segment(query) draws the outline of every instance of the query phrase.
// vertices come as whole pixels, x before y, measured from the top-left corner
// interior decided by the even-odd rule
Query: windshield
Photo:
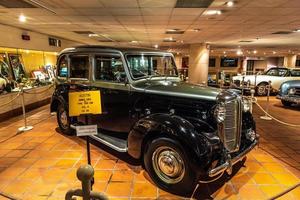
[[[153,76],[177,76],[177,70],[174,62],[172,57],[171,56],[159,55],[146,55],[142,54],[144,55],[128,55],[126,56],[131,74],[133,77],[135,79]]]
[[[280,76],[282,77],[286,75],[288,71],[287,69],[274,68],[269,70],[264,74],[271,76]]]

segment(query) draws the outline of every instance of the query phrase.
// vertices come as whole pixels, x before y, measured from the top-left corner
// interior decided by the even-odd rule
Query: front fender
[[[142,158],[144,148],[148,142],[154,138],[163,137],[167,137],[176,140],[181,143],[190,159],[193,165],[199,167],[199,166],[203,168],[207,166],[211,159],[212,147],[209,142],[205,136],[198,133],[193,125],[188,121],[178,116],[169,114],[153,114],[142,119],[137,122],[132,129],[129,134],[128,139],[128,154],[137,159]]]

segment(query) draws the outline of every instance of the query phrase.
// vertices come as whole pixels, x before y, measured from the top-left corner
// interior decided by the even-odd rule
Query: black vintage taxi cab
[[[192,192],[202,176],[215,179],[225,172],[231,173],[232,166],[243,159],[258,143],[255,124],[250,111],[251,102],[239,95],[235,90],[225,90],[182,82],[178,76],[173,55],[169,53],[151,49],[129,48],[121,48],[94,46],[80,46],[73,48],[68,48],[61,52],[58,58],[56,88],[52,98],[51,107],[51,112],[57,112],[57,121],[62,132],[66,134],[72,134],[76,125],[83,123],[80,117],[69,117],[68,112],[68,95],[69,91],[94,90],[101,90],[102,114],[89,117],[89,124],[98,124],[98,135],[91,137],[119,152],[126,152],[135,159],[139,159],[153,181],[161,188],[172,193],[186,195]]]

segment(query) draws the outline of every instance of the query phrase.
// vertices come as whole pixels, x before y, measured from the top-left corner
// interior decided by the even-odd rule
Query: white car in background
[[[272,92],[278,92],[280,88],[280,86],[283,82],[291,80],[300,80],[300,69],[280,68],[275,67],[277,68],[272,68],[265,72],[266,73],[255,75],[243,75],[233,76],[232,78],[234,87],[240,88],[244,87],[245,90],[248,90],[252,88],[255,88],[256,92],[257,95],[262,96],[266,96],[268,91],[267,88],[270,80],[271,82],[271,88]]]

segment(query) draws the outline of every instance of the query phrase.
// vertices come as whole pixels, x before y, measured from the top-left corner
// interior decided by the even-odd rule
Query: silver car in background
[[[296,104],[300,103],[300,80],[294,80],[292,81],[287,81],[283,83],[280,87],[279,94],[278,92],[277,98],[281,100],[282,104],[285,106],[291,106],[292,104]]]

